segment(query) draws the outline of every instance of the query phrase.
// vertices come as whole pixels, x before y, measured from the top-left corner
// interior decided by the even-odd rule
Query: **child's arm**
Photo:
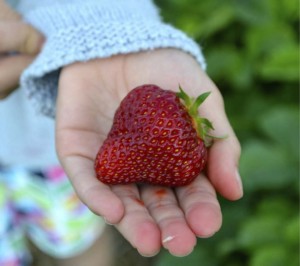
[[[60,69],[69,64],[80,61],[82,62],[98,58],[107,58],[114,55],[153,50],[159,48],[177,48],[193,55],[202,67],[205,68],[205,63],[199,46],[182,32],[162,22],[157,9],[150,0],[89,0],[85,1],[77,0],[47,0],[43,1],[35,0],[21,0],[18,8],[24,19],[42,32],[47,40],[40,54],[35,61],[23,74],[21,80],[22,88],[26,90],[37,107],[42,112],[51,116],[55,116],[55,102],[57,94],[57,86]]]
[[[176,255],[187,255],[196,243],[196,236],[207,237],[216,232],[221,226],[221,212],[215,191],[232,200],[242,197],[242,190],[237,171],[240,149],[239,144],[227,119],[220,93],[203,71],[205,64],[199,47],[183,33],[161,22],[156,9],[149,0],[55,1],[23,0],[19,10],[24,14],[26,19],[45,34],[47,41],[37,60],[22,75],[22,88],[27,90],[42,112],[56,117],[57,125],[57,148],[60,159],[80,198],[95,212],[105,217],[108,222],[113,223],[139,252],[146,255],[153,255],[163,246]],[[164,203],[155,197],[156,187],[147,186],[140,190],[134,185],[108,187],[96,179],[93,167],[96,154],[111,125],[114,112],[123,97],[133,88],[144,83],[154,83],[166,89],[176,90],[179,82],[189,94],[197,96],[201,91],[212,91],[211,95],[200,111],[214,123],[217,135],[227,134],[228,138],[217,142],[210,148],[207,176],[201,175],[193,183],[186,187],[166,191]],[[131,198],[143,199],[144,206]]]
[[[191,252],[196,242],[196,237],[208,237],[218,231],[221,225],[222,215],[216,195],[216,191],[231,200],[239,199],[242,195],[242,189],[237,175],[240,150],[238,141],[226,117],[220,92],[190,55],[175,49],[163,49],[150,52],[117,56],[107,59],[100,59],[84,63],[77,63],[63,69],[60,80],[57,107],[57,125],[56,132],[58,153],[61,161],[81,199],[95,212],[105,217],[109,223],[113,223],[131,244],[142,254],[153,255],[163,246],[175,255],[186,255]],[[221,136],[227,134],[227,138],[214,143],[210,149],[207,175],[201,174],[191,185],[173,190],[167,188],[163,199],[154,192],[161,188],[150,186],[145,186],[140,189],[135,185],[109,186],[102,184],[96,179],[93,167],[96,154],[111,126],[114,113],[122,98],[133,88],[144,83],[153,83],[170,90],[178,90],[178,82],[191,95],[195,96],[205,91],[212,91],[201,110],[202,114],[213,122],[216,129],[214,134]],[[144,200],[144,206],[139,204],[139,200]]]

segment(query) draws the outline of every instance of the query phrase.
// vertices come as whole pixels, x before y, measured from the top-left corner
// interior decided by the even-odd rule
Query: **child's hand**
[[[22,71],[30,64],[42,46],[43,36],[29,25],[22,22],[21,17],[6,4],[4,0],[0,0],[0,99],[4,98],[17,88]]]
[[[150,256],[158,252],[162,246],[168,249],[172,254],[180,256],[190,253],[196,243],[196,237],[209,237],[220,229],[222,218],[221,211],[216,195],[216,191],[228,199],[236,200],[242,197],[242,187],[238,177],[238,165],[240,153],[239,143],[227,119],[224,109],[222,98],[218,90],[191,56],[177,50],[163,49],[150,52],[116,56],[109,59],[101,59],[83,63],[79,63],[66,67],[62,72],[60,80],[57,107],[57,148],[60,159],[78,194],[88,207],[96,213],[103,216],[109,223],[113,223],[131,244],[142,254]],[[189,186],[174,189],[164,188],[164,192],[157,193],[160,187],[147,185],[139,187],[135,185],[127,185],[107,186],[96,179],[94,171],[94,159],[102,142],[105,138],[111,126],[114,113],[122,98],[132,89],[140,84],[152,83],[169,90],[178,90],[178,83],[192,96],[196,96],[205,91],[212,92],[201,108],[201,113],[213,122],[215,127],[214,134],[218,136],[229,135],[226,139],[216,141],[209,150],[209,156],[207,176],[203,173]]]

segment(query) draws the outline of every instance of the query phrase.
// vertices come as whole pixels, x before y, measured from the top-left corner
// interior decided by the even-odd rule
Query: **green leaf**
[[[288,220],[287,223],[286,227],[284,229],[284,233],[286,241],[291,245],[294,245],[296,248],[299,244],[299,230],[300,218],[298,214],[297,216],[293,218]]]
[[[295,33],[290,24],[276,21],[276,22],[264,25],[259,25],[248,28],[245,34],[245,41],[246,47],[250,57],[256,60],[259,67],[262,59],[267,58],[282,49],[287,49],[291,46],[297,44],[297,37]]]
[[[233,6],[224,4],[218,2],[215,7],[214,9],[214,13],[213,17],[211,14],[206,14],[206,16],[202,24],[198,25],[197,24],[198,28],[197,36],[199,37],[206,36],[206,37],[210,36],[223,29],[227,26],[234,21],[234,11]]]
[[[251,252],[255,252],[265,246],[276,243],[282,243],[283,238],[282,225],[283,221],[284,223],[284,219],[278,214],[273,216],[269,215],[253,216],[253,218],[249,218],[242,226],[238,234],[238,242],[241,247]]]
[[[207,129],[215,130],[214,129],[212,122],[205,118],[200,118],[200,123],[202,123],[205,127],[206,125]]]
[[[202,94],[197,97],[194,101],[190,109],[191,114],[195,114],[194,115],[198,114],[198,110],[199,106],[203,103],[210,94],[212,92],[206,92]]]
[[[258,121],[259,126],[264,133],[274,141],[280,144],[287,149],[291,159],[298,164],[299,158],[299,108],[294,106],[282,106],[275,106],[261,116]]]
[[[192,104],[192,100],[190,96],[186,94],[186,93],[179,84],[179,92],[175,95],[178,95],[176,96],[183,100],[186,107],[189,108],[190,108],[190,107]]]
[[[263,60],[258,68],[258,72],[262,78],[266,80],[289,81],[299,81],[299,46],[295,45],[292,45],[288,47],[283,47],[282,49],[278,49],[275,53],[271,54],[266,60]],[[295,89],[299,89],[296,86]]]
[[[287,220],[289,220],[294,214],[297,210],[298,206],[293,202],[291,202],[290,198],[286,197],[282,197],[281,195],[277,196],[273,196],[269,195],[271,196],[266,196],[261,200],[259,202],[257,208],[257,215],[264,215],[275,216],[279,214],[283,218]]]
[[[295,0],[284,1],[264,0],[265,1],[257,0],[236,0],[234,5],[236,14],[241,21],[250,25],[258,25],[262,26],[267,23],[270,23],[280,21],[287,19],[293,21],[297,18],[299,7],[299,3]]]
[[[253,140],[244,145],[242,155],[240,162],[240,172],[243,179],[244,187],[246,191],[253,191],[261,189],[269,190],[280,189],[295,184],[298,180],[297,167],[291,162],[285,149],[278,145],[265,143],[265,142]]]
[[[279,3],[281,3],[281,6],[279,7],[279,11],[284,17],[290,21],[295,21],[299,20],[299,14],[300,16],[299,9],[299,1],[297,0],[290,0],[288,1],[279,1],[281,2],[272,1],[274,2],[279,6],[278,2]]]
[[[248,56],[241,50],[237,50],[234,46],[230,45],[219,45],[215,45],[214,50],[213,47],[207,55],[208,68],[207,70],[210,76],[217,80],[221,80],[223,85],[227,84],[234,89],[238,91],[244,91],[249,89],[253,89],[251,86],[253,82],[253,69],[252,71],[253,65],[248,59]]]
[[[261,247],[261,249],[254,253],[253,257],[252,257],[250,262],[250,266],[283,266],[287,265],[292,266],[298,266],[289,264],[289,257],[290,255],[288,250],[283,246],[279,244],[276,245],[270,245]]]
[[[270,1],[253,0],[247,1],[236,0],[234,5],[237,17],[243,22],[252,25],[261,25],[265,23],[267,23],[273,19],[273,15],[270,8]]]

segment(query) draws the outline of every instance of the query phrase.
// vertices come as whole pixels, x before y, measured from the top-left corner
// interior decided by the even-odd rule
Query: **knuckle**
[[[232,147],[234,147],[234,151],[237,159],[239,160],[240,156],[241,156],[242,148],[240,143],[236,136],[234,134],[234,137],[232,139]]]
[[[30,26],[25,24],[24,27],[24,36],[20,46],[20,51],[24,53],[30,52],[30,48],[31,38],[31,33],[32,35]]]
[[[216,90],[214,94],[214,101],[216,105],[222,107],[220,108],[225,109],[225,105],[223,97],[219,90]]]
[[[21,52],[30,54],[34,54],[38,52],[39,48],[40,38],[41,38],[39,33],[31,26],[27,24],[24,24],[24,35],[23,39],[21,43],[21,47],[20,48]]]
[[[7,36],[5,28],[5,26],[4,22],[0,22],[0,37],[1,35],[0,42],[0,51],[4,51],[5,49],[4,41],[7,40]]]

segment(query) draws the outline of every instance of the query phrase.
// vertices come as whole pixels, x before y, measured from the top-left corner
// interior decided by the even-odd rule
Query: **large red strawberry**
[[[198,116],[198,107],[210,93],[205,93],[194,99],[189,97],[181,88],[179,93],[161,89],[155,85],[143,85],[134,89],[124,98],[115,114],[112,128],[97,155],[95,162],[95,168],[98,179],[107,184],[148,183],[169,186],[180,186],[188,184],[196,178],[204,167],[207,160],[206,135],[208,130],[213,128],[211,124],[207,119]]]

